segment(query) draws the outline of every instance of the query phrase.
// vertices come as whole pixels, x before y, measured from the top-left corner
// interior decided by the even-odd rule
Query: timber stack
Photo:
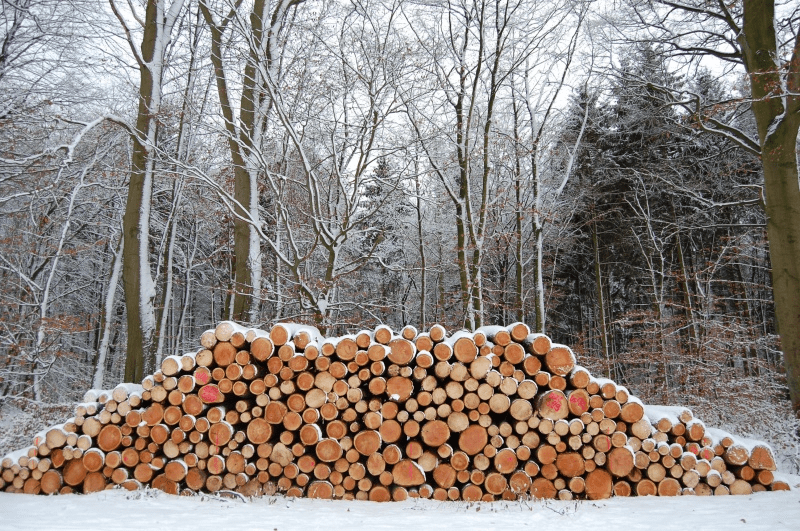
[[[5,456],[0,467],[0,490],[38,494],[93,492],[117,486],[132,490],[147,486],[175,494],[235,491],[247,496],[280,493],[290,496],[387,501],[415,497],[442,500],[512,500],[520,498],[601,499],[612,496],[748,494],[759,491],[788,489],[786,482],[774,480],[775,458],[769,446],[708,428],[685,407],[647,406],[611,380],[596,378],[578,364],[572,351],[519,323],[448,334],[439,324],[422,334],[411,326],[396,332],[385,326],[341,337],[323,338],[314,327],[279,323],[268,332],[243,328],[227,321],[202,334],[198,352],[164,359],[159,370],[139,385],[122,384],[109,391],[90,390],[76,408],[75,417],[36,436],[32,446]]]

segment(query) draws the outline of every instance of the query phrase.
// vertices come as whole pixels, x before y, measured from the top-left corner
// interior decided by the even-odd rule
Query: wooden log
[[[525,357],[522,363],[522,367],[524,372],[527,376],[534,376],[541,372],[542,365],[541,360],[538,356],[534,355],[530,355]]]
[[[384,345],[388,345],[392,339],[393,333],[391,329],[385,325],[378,325],[374,330],[373,335],[374,341]]]
[[[620,416],[619,414],[621,420],[629,424],[633,424],[644,418],[644,406],[637,400],[629,400],[621,407]]]
[[[213,348],[213,360],[216,366],[224,368],[234,362],[237,351],[237,349],[230,343],[226,341],[224,342],[218,342]]]
[[[103,426],[97,417],[90,417],[86,419],[81,427],[81,431],[86,435],[90,437],[96,437],[100,432]],[[151,408],[161,411],[163,415],[163,407],[159,404],[153,404]]]
[[[332,499],[334,495],[334,486],[328,481],[318,480],[310,483],[307,488],[306,493],[306,497],[314,499]]]
[[[61,473],[57,470],[51,469],[44,473],[40,481],[40,488],[42,493],[47,494],[52,494],[57,492],[61,489],[63,482]]]
[[[433,478],[437,485],[444,489],[448,489],[456,484],[457,471],[447,463],[436,466],[432,469],[433,473]]]
[[[634,468],[634,452],[628,447],[622,446],[624,447],[615,447],[607,454],[606,465],[606,469],[613,475],[617,477],[625,477],[629,475]]]
[[[588,411],[589,411],[589,402],[590,398],[588,393],[585,389],[579,388],[580,389],[575,389],[569,392],[567,400],[569,409],[569,412],[576,416],[580,416]]]
[[[611,496],[613,488],[613,483],[611,475],[605,470],[601,468],[597,468],[585,476],[585,486],[587,498],[592,500],[605,499]]]
[[[540,416],[547,419],[554,420],[565,419],[569,414],[569,407],[566,397],[562,391],[556,390],[549,390],[542,394],[537,401],[537,409]]]
[[[779,481],[775,480],[770,486],[770,490],[773,491],[789,491],[792,489],[791,488],[788,483],[787,483],[783,481]]]
[[[211,348],[215,345],[217,341],[214,330],[207,330],[201,335],[200,342],[203,347],[207,349]]]
[[[224,402],[225,398],[225,394],[219,386],[215,384],[208,384],[201,387],[198,391],[198,396],[204,404],[216,404]]]
[[[416,350],[415,344],[405,338],[397,338],[390,341],[388,345],[389,347],[388,359],[393,363],[400,366],[408,365],[415,358]]]
[[[222,446],[227,444],[232,438],[234,434],[234,429],[227,421],[222,421],[211,425],[208,431],[208,440],[216,446]]]
[[[533,480],[530,490],[531,494],[534,498],[547,499],[555,499],[558,491],[555,487],[552,481],[543,477],[540,477]]]
[[[750,456],[748,449],[743,445],[734,443],[725,449],[723,456],[723,458],[728,465],[740,466],[748,463]]]
[[[474,456],[481,452],[488,442],[488,434],[485,427],[477,424],[473,424],[459,434],[458,445],[460,450],[464,451],[467,455]]]
[[[489,494],[500,495],[508,488],[508,481],[505,475],[496,472],[492,472],[487,475],[484,481],[484,488]]]
[[[529,400],[520,398],[513,401],[509,408],[509,413],[515,420],[522,421],[526,421],[534,415],[533,406]]]
[[[266,337],[258,337],[250,344],[250,352],[255,360],[263,362],[271,358],[274,352],[274,345],[270,339]]]
[[[478,349],[474,342],[473,338],[468,336],[462,336],[456,340],[452,347],[454,357],[460,362],[464,364],[469,364],[477,358],[478,353]]]
[[[776,465],[774,455],[770,447],[764,444],[760,443],[754,446],[751,451],[747,463],[749,466],[755,470],[759,470],[776,471]]]
[[[91,448],[83,454],[82,461],[84,466],[88,472],[99,472],[105,465],[105,454],[100,450],[96,448]]]
[[[680,480],[685,487],[694,489],[700,481],[700,477],[699,473],[695,470],[689,470],[685,471]]]
[[[414,390],[414,382],[410,378],[399,376],[395,376],[388,379],[386,382],[385,392],[388,396],[390,400],[398,402],[404,402],[410,398]]]
[[[66,462],[62,472],[64,483],[72,487],[76,487],[82,483],[87,475],[87,471],[81,459],[73,459]]]
[[[326,438],[317,443],[315,451],[317,458],[324,462],[329,463],[334,462],[341,458],[343,453],[343,449],[340,443],[336,439]]]
[[[434,324],[430,329],[428,333],[429,337],[433,342],[438,343],[444,340],[447,336],[446,331],[444,327],[438,324]]]
[[[552,374],[560,376],[565,376],[569,374],[575,366],[575,357],[570,348],[563,345],[553,345],[544,358],[544,364]]]
[[[85,476],[83,483],[82,492],[85,494],[102,491],[106,489],[107,481],[104,475],[99,472],[90,472]]]
[[[182,460],[175,460],[167,463],[164,469],[164,476],[169,480],[177,483],[183,481],[187,476],[189,469],[185,462]]]
[[[406,487],[419,486],[425,483],[426,479],[424,471],[417,463],[410,459],[404,459],[393,466],[391,474],[395,484],[399,486]]]
[[[422,427],[420,432],[424,443],[433,447],[437,447],[445,443],[450,438],[450,430],[447,423],[440,420],[432,420],[425,423]]]
[[[101,430],[97,436],[97,444],[99,448],[105,452],[109,452],[115,450],[120,446],[122,440],[122,436],[119,426],[108,424]]]
[[[582,476],[585,471],[585,460],[582,455],[576,452],[566,452],[564,453],[559,453],[556,459],[555,464],[560,474],[567,478]]]
[[[514,450],[509,448],[503,448],[494,456],[493,463],[496,470],[502,474],[510,474],[517,469],[519,462],[516,454]]]
[[[357,433],[353,439],[353,446],[361,455],[368,456],[376,452],[380,448],[382,441],[380,433],[374,430],[364,430]]]
[[[681,494],[682,490],[680,483],[674,478],[670,477],[664,479],[658,483],[657,491],[659,496],[676,496]]]
[[[479,356],[469,363],[469,371],[471,376],[477,380],[483,380],[493,367],[491,358],[484,356]]]
[[[445,362],[451,359],[453,353],[452,351],[452,347],[449,343],[443,342],[435,345],[433,349],[432,353],[436,360],[440,362]]]
[[[252,444],[261,444],[266,442],[272,437],[272,425],[267,420],[260,418],[255,418],[249,422],[246,430],[247,438]]]

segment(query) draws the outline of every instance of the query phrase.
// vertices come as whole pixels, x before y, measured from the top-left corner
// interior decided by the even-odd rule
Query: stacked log
[[[90,390],[76,408],[74,419],[36,435],[32,446],[4,457],[0,471],[0,490],[40,494],[90,492],[115,487],[137,489],[146,485],[174,494],[227,491],[253,495],[282,492],[289,496],[387,501],[417,497],[444,500],[513,500],[518,498],[601,499],[609,496],[747,494],[758,491],[789,489],[786,483],[774,480],[775,459],[768,445],[707,428],[686,408],[646,406],[613,381],[595,378],[577,364],[573,352],[520,323],[449,334],[437,324],[424,334],[409,326],[396,333],[386,326],[326,340],[314,327],[278,323],[269,333],[224,322],[202,335],[198,352],[164,359],[159,370],[138,385],[123,384],[110,391]]]

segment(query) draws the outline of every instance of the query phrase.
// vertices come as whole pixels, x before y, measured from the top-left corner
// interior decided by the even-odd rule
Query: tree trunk
[[[225,29],[236,13],[231,13],[221,23],[217,24],[205,1],[200,3],[200,8],[212,31],[212,47],[211,58],[214,66],[218,95],[228,135],[228,142],[234,169],[234,255],[231,318],[238,321],[253,320],[258,312],[257,294],[260,290],[261,274],[260,238],[254,224],[259,224],[258,202],[255,163],[253,163],[254,137],[257,133],[256,114],[259,98],[256,65],[260,58],[264,32],[263,22],[267,14],[264,0],[257,0],[252,7],[251,16],[253,42],[242,80],[243,87],[238,121],[234,117],[234,110],[230,100],[222,49]]]
[[[105,372],[106,360],[108,355],[112,324],[114,320],[113,312],[114,310],[117,287],[122,267],[122,251],[124,244],[123,238],[120,234],[120,241],[114,254],[112,270],[109,278],[103,310],[102,321],[102,337],[95,364],[95,369],[93,379],[92,387],[96,389],[102,389],[105,376]]]
[[[800,33],[795,38],[795,44],[786,80],[782,79],[783,65],[777,64],[777,41],[774,24],[775,12],[774,2],[767,0],[745,0],[743,30],[738,37],[745,66],[749,75],[753,101],[752,108],[756,120],[764,174],[767,223],[776,318],[783,352],[789,390],[795,412],[800,414],[800,189],[796,148],[800,115]]]
[[[139,381],[154,368],[150,348],[153,335],[155,316],[153,304],[155,293],[151,272],[148,246],[150,209],[154,161],[151,152],[152,146],[146,144],[155,139],[156,121],[160,93],[160,65],[154,65],[156,45],[159,38],[158,21],[159,10],[156,1],[150,0],[147,5],[145,27],[141,47],[142,59],[146,63],[140,66],[140,81],[138,115],[131,159],[131,170],[126,207],[123,219],[123,282],[127,314],[127,354],[125,372],[125,380],[130,382]]]
[[[151,201],[155,163],[154,153],[157,133],[157,116],[160,111],[162,80],[167,45],[176,19],[184,4],[184,0],[174,0],[168,7],[165,0],[148,0],[145,15],[142,41],[139,47],[129,36],[129,44],[139,64],[140,79],[139,100],[135,133],[131,135],[133,143],[130,178],[125,213],[123,217],[123,281],[127,314],[127,351],[125,377],[126,381],[138,381],[155,369],[153,342],[155,326],[155,311],[154,306],[155,288],[150,269],[149,246],[149,229]],[[111,8],[130,36],[125,17],[119,13],[115,1],[111,0]]]
[[[594,257],[594,268],[596,292],[598,306],[602,354],[607,364],[608,376],[611,377],[611,365],[608,346],[608,338],[605,314],[605,306],[602,283],[598,237],[597,232],[597,224],[595,219],[592,224],[592,238]]]

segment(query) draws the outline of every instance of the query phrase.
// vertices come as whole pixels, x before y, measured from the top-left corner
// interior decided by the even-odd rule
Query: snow
[[[644,405],[645,411],[645,416],[650,420],[651,424],[656,425],[661,419],[668,419],[673,426],[680,423],[679,416],[685,411],[692,412],[687,408],[680,406],[648,405]]]
[[[474,333],[483,333],[487,338],[494,337],[498,333],[502,331],[508,331],[505,326],[493,325],[486,325],[488,326],[483,326],[477,329]]]
[[[759,493],[747,496],[614,498],[600,501],[571,502],[550,500],[480,503],[411,500],[387,503],[298,499],[275,496],[250,500],[228,499],[206,496],[180,497],[153,491],[135,491],[111,490],[89,495],[36,496],[0,493],[0,530],[19,531],[103,529],[108,531],[166,529],[173,531],[195,531],[200,529],[257,530],[313,530],[451,529],[466,530],[507,529],[532,529],[587,530],[599,528],[672,531],[701,530],[773,530],[796,529],[800,516],[800,489],[787,492]],[[793,476],[796,485],[800,477]]]
[[[444,343],[448,344],[452,348],[459,339],[464,338],[473,339],[474,333],[463,330],[461,330],[456,332],[452,335],[444,339]]]
[[[757,447],[761,447],[770,452],[774,461],[776,454],[770,445],[763,441],[746,438],[731,434],[721,429],[708,427],[710,428],[706,428],[706,434],[710,436],[714,444],[719,443],[723,438],[728,437],[734,441],[732,446],[740,446],[747,450],[748,455],[752,454],[753,450]]]
[[[711,439],[712,445],[720,444],[723,438],[728,438],[734,439],[733,435],[721,429],[712,427],[708,427],[704,433]]]
[[[3,466],[6,467],[6,463],[15,464],[19,463],[19,459],[24,456],[27,456],[30,449],[36,448],[32,446],[28,446],[8,453],[2,459]]]
[[[113,392],[113,388],[111,389],[90,389],[84,394],[83,398],[83,402],[95,402],[104,403],[112,397]]]
[[[128,396],[136,395],[141,396],[144,391],[143,387],[141,385],[133,383],[120,383],[113,389],[115,390],[119,389],[125,391]],[[179,365],[181,356],[174,356]],[[191,356],[193,357],[196,355],[192,352]]]

